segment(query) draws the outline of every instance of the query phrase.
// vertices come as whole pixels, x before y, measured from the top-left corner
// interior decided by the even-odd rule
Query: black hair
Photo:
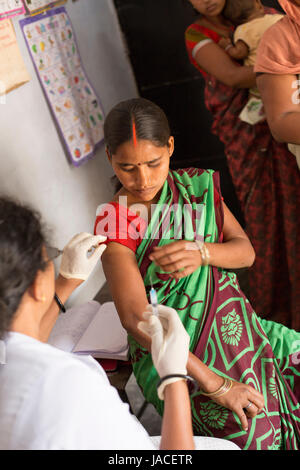
[[[105,120],[104,127],[104,136],[107,148],[110,155],[114,154],[117,150],[119,146],[133,139],[135,133],[138,140],[147,140],[159,147],[167,146],[171,135],[170,128],[167,117],[161,108],[152,102],[143,98],[134,98],[119,103],[111,110]]]
[[[254,10],[255,4],[255,0],[226,0],[226,4],[222,15],[234,25],[240,25],[246,22],[251,14]]]
[[[46,243],[39,214],[30,208],[16,202],[9,198],[0,196],[0,339],[8,332],[14,316],[26,291],[33,282],[39,270],[45,271],[48,262],[44,259],[42,248]]]

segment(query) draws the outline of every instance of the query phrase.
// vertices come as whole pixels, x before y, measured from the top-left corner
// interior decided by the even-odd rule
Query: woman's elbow
[[[247,266],[245,266],[249,268],[252,267],[254,263],[256,258],[256,254],[254,249],[252,245],[251,245],[247,259]]]
[[[287,141],[284,134],[285,134],[285,130],[283,126],[268,120],[268,124],[270,129],[270,131],[274,140],[280,143],[282,143],[287,142]]]
[[[138,330],[138,324],[142,319],[141,320],[140,316],[134,315],[134,313],[133,312],[130,316],[120,317],[120,320],[123,327],[127,332],[129,334],[132,336],[135,336]]]
[[[120,319],[122,326],[127,332],[128,334],[132,334],[133,327],[132,322],[133,321],[128,318],[121,318],[120,316]]]

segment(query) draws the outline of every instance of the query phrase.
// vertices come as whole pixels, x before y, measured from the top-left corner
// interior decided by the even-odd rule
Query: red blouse
[[[126,207],[116,202],[112,202],[108,204],[105,204],[98,215],[97,215],[94,227],[94,235],[103,235],[107,237],[107,241],[105,243],[115,242],[123,245],[131,249],[135,254],[138,247],[142,241],[147,229],[147,223],[143,218],[132,212]],[[219,193],[215,188],[214,191],[215,207],[217,208],[220,203],[220,198]]]
[[[131,211],[126,207],[116,202],[112,202],[105,205],[97,216],[94,227],[94,234],[100,234],[108,237],[106,243],[115,242],[128,247],[135,253],[142,240],[147,228],[147,222],[139,216]]]

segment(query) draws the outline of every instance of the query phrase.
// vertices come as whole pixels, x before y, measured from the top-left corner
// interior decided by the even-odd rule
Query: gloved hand
[[[162,378],[169,375],[177,374],[186,375],[187,371],[186,367],[188,359],[190,338],[183,325],[176,311],[172,308],[160,305],[158,307],[159,316],[153,315],[151,305],[149,305],[143,315],[146,321],[139,322],[138,327],[142,332],[151,338],[151,352],[154,365],[160,377]],[[158,389],[158,396],[163,401],[163,392],[166,385],[183,379],[177,378],[171,378],[164,381]]]
[[[93,270],[100,258],[106,248],[106,244],[102,244],[106,239],[106,237],[100,235],[94,236],[88,233],[83,232],[74,236],[71,240],[65,247],[63,251],[61,264],[59,273],[64,277],[68,279],[77,279],[86,280]]]

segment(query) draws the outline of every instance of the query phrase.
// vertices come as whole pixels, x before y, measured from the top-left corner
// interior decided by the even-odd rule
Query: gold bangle
[[[233,382],[231,379],[225,378],[224,381],[223,385],[217,390],[214,392],[208,393],[201,391],[201,394],[208,397],[212,398],[216,398],[221,396],[229,392],[230,389],[232,388]]]
[[[198,240],[194,240],[200,252],[203,266],[207,266],[209,263],[210,258],[210,254],[208,248],[205,244],[205,243]]]

